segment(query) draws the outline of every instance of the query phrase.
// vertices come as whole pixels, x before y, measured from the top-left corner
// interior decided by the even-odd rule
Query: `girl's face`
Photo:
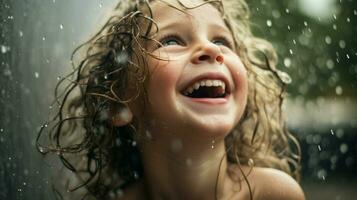
[[[155,39],[163,44],[163,46],[158,45],[153,42],[147,46],[148,50],[163,60],[158,59],[148,56],[148,60],[150,75],[146,87],[149,104],[145,109],[145,119],[157,122],[169,131],[180,134],[196,132],[201,135],[214,137],[225,136],[239,121],[246,105],[247,93],[247,80],[245,68],[236,52],[232,34],[225,24],[218,10],[210,4],[206,4],[197,8],[189,9],[184,13],[159,2],[153,2],[152,7],[154,19],[160,29]],[[201,1],[189,1],[186,6],[197,5]]]

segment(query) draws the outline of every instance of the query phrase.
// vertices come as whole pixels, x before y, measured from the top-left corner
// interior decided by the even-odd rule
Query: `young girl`
[[[61,81],[58,86],[66,86],[61,95],[56,88],[59,110],[52,127],[45,125],[38,136],[38,146],[41,153],[56,152],[66,168],[72,171],[76,178],[67,177],[65,184],[70,192],[79,191],[83,199],[169,199],[265,199],[304,199],[303,192],[295,180],[299,178],[299,146],[293,136],[287,131],[281,113],[284,87],[288,77],[276,69],[276,55],[271,45],[263,40],[253,37],[249,28],[248,8],[244,0],[141,0],[137,1],[127,0],[119,3],[110,19],[96,35],[73,53],[81,58],[79,64],[72,59],[74,65],[73,80],[68,76]],[[48,133],[48,140],[43,141],[42,132]]]

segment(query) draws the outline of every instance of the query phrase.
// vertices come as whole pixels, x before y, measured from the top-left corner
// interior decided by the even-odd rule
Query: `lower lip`
[[[227,97],[221,98],[192,98],[184,96],[194,102],[206,104],[216,105],[217,104],[223,104],[227,102],[229,97],[229,95],[225,96]]]

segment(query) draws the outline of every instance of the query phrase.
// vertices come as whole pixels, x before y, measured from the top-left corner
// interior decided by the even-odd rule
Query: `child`
[[[287,130],[281,115],[285,75],[275,69],[276,57],[271,45],[263,40],[253,37],[249,29],[248,8],[244,0],[215,0],[211,1],[195,0],[144,0],[134,1],[126,0],[117,6],[114,14],[100,31],[91,39],[75,51],[74,55],[84,49],[80,64],[74,62],[76,76],[65,90],[53,128],[44,127],[39,136],[38,145],[41,152],[57,152],[64,165],[76,175],[77,184],[67,183],[68,190],[85,190],[84,199],[215,199],[305,199],[302,190],[293,178],[298,179],[300,154],[298,143]],[[41,133],[48,129],[49,137],[48,146],[40,145]],[[70,78],[66,77],[59,85]],[[293,143],[296,150],[290,148]]]

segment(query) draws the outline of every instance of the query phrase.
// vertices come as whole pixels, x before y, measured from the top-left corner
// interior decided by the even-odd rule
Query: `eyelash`
[[[185,43],[178,35],[174,34],[169,34],[161,37],[158,41],[159,41],[158,48],[166,46],[163,44],[171,39],[172,39],[176,40],[179,45],[184,45]],[[211,41],[221,41],[223,45],[231,49],[233,49],[234,45],[233,44],[227,37],[222,35],[223,36],[217,36]]]

